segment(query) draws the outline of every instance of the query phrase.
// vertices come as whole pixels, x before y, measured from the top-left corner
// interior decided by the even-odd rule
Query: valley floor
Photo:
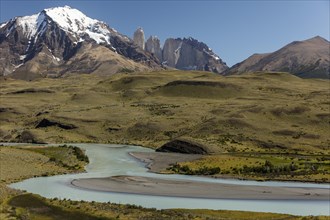
[[[77,159],[82,158],[80,153],[74,153],[75,148],[59,147],[55,147],[50,149],[29,147],[7,147],[1,146],[0,149],[1,164],[0,169],[1,185],[0,183],[1,196],[0,200],[1,204],[1,210],[0,215],[1,219],[86,219],[177,219],[271,219],[327,219],[327,217],[301,217],[282,214],[230,211],[196,210],[186,210],[182,209],[164,210],[148,209],[132,205],[122,205],[107,203],[76,201],[52,199],[46,199],[35,195],[22,192],[8,188],[6,184],[35,176],[46,175],[51,175],[69,172],[75,172],[72,167],[79,170],[82,164],[85,159]],[[68,166],[68,164],[74,165],[76,166]],[[73,154],[77,156],[68,156]]]
[[[158,166],[157,164],[150,167],[160,172],[262,180],[290,180],[307,182],[330,183],[330,141],[329,137],[330,123],[330,102],[329,81],[317,79],[301,79],[286,73],[255,73],[238,76],[224,77],[206,72],[172,71],[157,71],[159,72],[123,73],[110,76],[76,75],[55,79],[46,78],[28,82],[4,77],[0,78],[0,142],[47,143],[114,143],[140,145],[156,149],[171,140],[184,139],[199,143],[208,149],[209,155],[192,156]],[[26,194],[9,189],[6,184],[35,176],[50,175],[81,171],[85,160],[76,149],[70,149],[79,160],[64,158],[55,152],[45,152],[42,148],[33,150],[1,147],[1,181],[0,185],[2,208],[1,217],[16,218],[20,215],[28,216],[34,209],[18,203],[9,203],[18,193],[18,201],[32,200],[44,207],[63,211],[75,207],[80,214],[84,208],[98,215],[114,218],[118,216],[123,219],[154,216],[166,218],[174,214],[183,219],[190,215],[199,219],[224,217],[230,219],[238,219],[244,216],[248,218],[251,214],[232,212],[200,210],[165,210],[159,211],[135,207],[129,208],[121,205],[80,203],[69,201],[54,201],[42,199],[33,195],[19,197]],[[300,219],[297,217],[284,215],[288,219]],[[107,215],[102,209],[112,210]]]

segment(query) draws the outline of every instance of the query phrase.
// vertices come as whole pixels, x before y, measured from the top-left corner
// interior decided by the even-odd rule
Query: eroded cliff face
[[[159,38],[158,38],[155,36],[150,36],[146,42],[145,45],[145,50],[152,54],[160,61],[162,61],[163,60],[162,51]]]
[[[134,33],[133,39],[135,44],[141,49],[149,53],[159,61],[162,65],[164,67],[174,68],[182,70],[194,70],[209,71],[217,73],[221,73],[229,68],[228,67],[225,62],[222,61],[219,56],[212,51],[206,44],[195,39],[190,37],[188,38],[167,38],[162,49],[159,38],[155,36],[150,36],[144,44],[144,33],[143,29],[139,27]]]
[[[178,61],[180,57],[182,42],[172,38],[170,38],[165,41],[162,54],[163,54],[163,58],[162,63],[165,65],[176,68]]]
[[[221,60],[219,56],[214,53],[205,43],[197,41],[196,39],[190,38],[178,38],[176,39],[170,38],[165,41],[163,49],[163,58],[162,63],[168,66],[183,70],[194,70],[211,71],[216,73],[220,73],[228,69],[226,63]]]

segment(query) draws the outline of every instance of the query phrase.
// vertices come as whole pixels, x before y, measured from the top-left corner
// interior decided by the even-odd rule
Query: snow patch
[[[37,20],[40,13],[29,16],[17,17],[16,21],[16,25],[21,27],[23,30],[24,35],[28,38],[30,38],[35,35],[35,34],[37,31]]]
[[[52,58],[59,62],[60,62],[61,59],[57,57],[56,58],[53,54]]]
[[[1,24],[0,25],[0,29],[7,25],[8,22],[6,22]]]
[[[22,66],[23,65],[25,64],[23,63],[20,64],[16,66],[15,65],[15,69],[16,69]]]
[[[212,50],[213,49],[209,48],[207,49],[203,49],[203,51],[217,61],[221,60],[220,59],[220,57],[215,54]]]
[[[110,44],[110,37],[108,36],[106,36],[102,34],[93,32],[89,30],[86,30],[86,32],[89,36],[91,38],[96,41],[97,44],[105,43]]]
[[[221,59],[217,56],[213,55],[211,55],[214,59],[218,61],[219,60]]]
[[[16,65],[12,64],[14,67],[14,68],[13,72],[17,71],[15,70],[24,65],[24,63],[22,63],[20,64],[15,66]]]
[[[28,45],[25,51],[25,53],[26,51],[27,53],[30,48],[31,44],[31,40],[29,40],[28,43]]]
[[[24,60],[25,59],[27,55],[21,55],[20,58],[20,60]]]
[[[178,47],[174,52],[175,62],[176,65],[180,57],[180,53],[183,42],[180,42],[179,46]]]

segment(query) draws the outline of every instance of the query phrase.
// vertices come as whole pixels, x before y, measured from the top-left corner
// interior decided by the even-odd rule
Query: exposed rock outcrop
[[[157,57],[159,61],[162,61],[162,50],[160,44],[160,39],[155,36],[150,36],[146,42],[145,45],[145,50],[152,54],[156,57]]]
[[[144,50],[145,48],[145,41],[144,32],[142,28],[140,26],[134,33],[133,40],[135,44]]]
[[[211,71],[216,73],[220,73],[224,71],[228,68],[226,64],[221,60],[219,56],[214,53],[207,45],[192,38],[178,38],[176,39],[170,38],[165,41],[163,49],[163,64],[172,67],[183,70],[194,70]]]
[[[16,17],[4,23],[0,24],[0,57],[5,59],[0,59],[0,75],[10,75],[16,78],[24,79],[28,80],[44,76],[54,77],[58,77],[68,73],[91,73],[112,74],[123,68],[141,71],[156,68],[160,69],[160,64],[158,60],[149,53],[143,50],[144,42],[141,44],[141,48],[126,36],[121,34],[103,22],[88,17],[76,9],[67,6],[46,9],[34,15],[21,17]]]
[[[192,141],[178,139],[177,140],[173,140],[165,144],[156,150],[156,152],[170,152],[188,154],[207,154],[209,153],[208,149],[204,146],[200,144],[191,142]]]
[[[63,129],[68,130],[74,129],[77,128],[75,125],[70,124],[66,124],[59,122],[55,121],[51,121],[47,119],[42,119],[36,126],[36,128],[41,128],[53,126],[56,126]]]

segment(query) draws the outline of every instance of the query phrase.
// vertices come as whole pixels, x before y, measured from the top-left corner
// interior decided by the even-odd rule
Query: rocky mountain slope
[[[163,47],[161,47],[160,40],[155,36],[150,36],[144,44],[144,33],[142,28],[138,28],[134,34],[134,41],[137,46],[138,44],[140,48],[144,49],[153,55],[161,62],[164,67],[174,68],[182,70],[191,70],[212,71],[210,72],[220,73],[228,69],[228,67],[225,62],[222,61],[219,56],[214,53],[206,44],[195,39],[190,37],[188,38],[170,38],[166,39]]]
[[[272,53],[262,54],[254,54],[242,62],[235,65],[224,72],[225,75],[238,74],[259,71],[276,71],[289,72],[297,76],[305,78],[329,78],[330,72],[330,42],[321,37],[318,36],[304,41],[295,41]]]
[[[159,68],[159,62],[147,52],[135,45],[133,41],[102,22],[88,17],[78,10],[65,6],[46,9],[39,13],[30,16],[16,17],[0,25],[0,55],[2,59],[0,61],[0,75],[11,75],[21,78],[33,78],[41,75],[50,76],[60,76],[66,73],[89,73],[102,72],[102,70],[107,69],[107,74],[117,72],[124,68],[134,70],[146,70],[152,68]]]
[[[30,16],[16,17],[0,25],[0,75],[5,76],[9,75],[15,78],[30,80],[41,77],[57,77],[70,74],[79,73],[111,74],[121,72],[157,70],[165,68],[191,69],[211,71],[219,73],[228,68],[225,63],[204,44],[192,38],[176,39],[168,39],[162,51],[159,40],[153,37],[145,43],[143,29],[139,28],[134,35],[133,40],[110,27],[106,23],[90,18],[78,10],[68,6],[45,9],[36,14]]]
[[[190,37],[191,38],[178,38],[176,39],[170,38],[166,40],[163,49],[162,58],[162,62],[168,66],[183,70],[196,70],[209,71],[217,73],[220,73],[224,71],[228,68],[226,64],[221,60],[219,56],[214,53],[207,45],[194,39]]]

